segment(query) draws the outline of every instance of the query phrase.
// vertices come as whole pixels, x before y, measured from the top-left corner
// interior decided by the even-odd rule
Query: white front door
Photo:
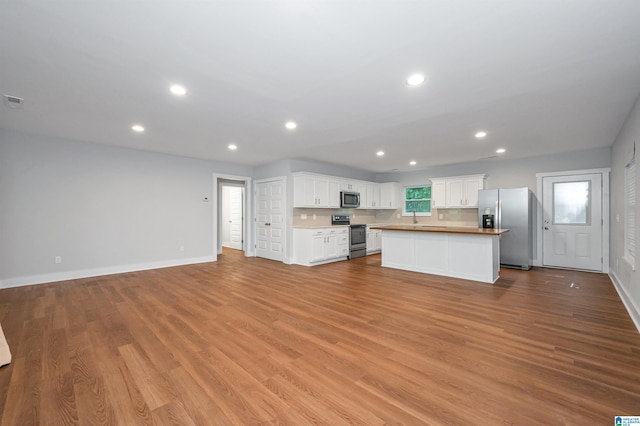
[[[256,184],[256,256],[279,261],[283,261],[284,237],[284,214],[285,210],[284,181],[281,179]]]
[[[543,200],[543,266],[561,267],[597,271],[603,271],[603,254],[602,250],[603,238],[602,183],[602,173],[592,174],[552,176],[546,176],[542,178]]]
[[[243,248],[243,193],[244,189],[240,187],[231,187],[229,194],[229,218],[230,238],[229,247],[233,249],[242,250]]]

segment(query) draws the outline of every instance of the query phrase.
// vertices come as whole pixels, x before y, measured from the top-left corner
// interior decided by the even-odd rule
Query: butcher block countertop
[[[496,229],[468,227],[435,226],[421,225],[380,225],[378,226],[371,226],[371,229],[416,232],[431,232],[448,233],[465,234],[488,235],[494,236],[495,235],[500,235],[509,231],[508,229]]]

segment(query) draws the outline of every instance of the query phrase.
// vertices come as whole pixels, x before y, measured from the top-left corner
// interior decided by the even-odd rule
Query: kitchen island
[[[423,225],[383,225],[370,228],[382,230],[382,266],[399,269],[472,280],[493,284],[499,278],[500,260],[500,235],[508,231],[508,229],[487,229],[470,227],[427,226]]]

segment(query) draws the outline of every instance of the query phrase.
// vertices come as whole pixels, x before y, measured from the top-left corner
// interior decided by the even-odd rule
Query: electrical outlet
[[[62,257],[60,256],[56,256],[54,261],[56,265],[57,264],[61,264],[62,262]]]
[[[301,214],[301,220],[307,220],[307,214],[303,214],[305,213]]]
[[[313,214],[312,218],[313,216],[313,220],[316,220],[317,219],[317,215],[315,214]]]
[[[440,221],[441,220],[443,219],[443,213],[439,213],[438,217]]]
[[[400,219],[401,218],[401,214],[398,213],[397,215],[397,219]]]

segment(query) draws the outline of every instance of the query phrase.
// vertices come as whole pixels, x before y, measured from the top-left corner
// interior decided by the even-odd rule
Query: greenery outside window
[[[404,188],[403,216],[413,216],[415,211],[415,216],[431,216],[431,186],[426,185],[424,186],[412,186]]]

